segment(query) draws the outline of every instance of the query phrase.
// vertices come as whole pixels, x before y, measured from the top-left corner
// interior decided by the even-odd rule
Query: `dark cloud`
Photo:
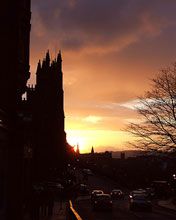
[[[56,0],[33,0],[33,23],[36,27],[33,32],[33,38],[34,45],[37,41],[35,37],[40,31],[44,33],[37,39],[49,44],[56,44],[66,50],[72,50],[81,49],[85,47],[113,47],[113,49],[120,48],[136,41],[142,36],[155,34],[162,30],[166,26],[170,24],[170,19],[174,16],[176,7],[176,2],[170,0],[169,3],[163,0],[145,1],[147,0],[77,0],[73,1],[69,0],[60,1]]]

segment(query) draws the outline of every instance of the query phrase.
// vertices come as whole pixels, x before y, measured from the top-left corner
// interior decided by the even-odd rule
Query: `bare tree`
[[[176,63],[171,66],[171,67],[161,70],[155,79],[152,80],[152,87],[151,91],[146,92],[144,96],[139,98],[139,107],[137,107],[137,111],[141,117],[141,121],[138,123],[132,123],[127,127],[127,131],[128,131],[137,137],[135,143],[130,143],[139,148],[144,150],[161,151],[172,151],[176,150]]]

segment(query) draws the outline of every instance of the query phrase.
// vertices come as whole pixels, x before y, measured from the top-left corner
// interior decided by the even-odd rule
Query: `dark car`
[[[86,175],[91,176],[93,175],[92,171],[89,169],[84,169],[83,168],[82,173]]]
[[[136,194],[132,196],[131,195],[129,202],[129,206],[130,210],[142,210],[140,209],[145,210],[152,211],[152,204],[150,200],[143,194]]]
[[[89,187],[85,184],[80,184],[80,188],[79,191],[81,195],[89,195]]]
[[[55,195],[57,197],[63,192],[64,188],[65,187],[61,186],[63,185],[57,182],[45,182],[45,188]]]
[[[112,208],[112,200],[110,195],[108,194],[97,194],[97,195],[93,202],[93,209],[96,210],[111,210]]]
[[[93,190],[91,194],[91,200],[94,201],[96,199],[97,195],[102,194],[103,194],[105,193],[101,190]]]
[[[146,190],[140,189],[136,190],[134,190],[130,192],[129,197],[129,199],[131,199],[135,196],[137,196],[135,195],[139,196],[137,195],[147,197],[147,193]]]
[[[154,198],[155,197],[155,193],[154,189],[150,187],[151,188],[147,188],[145,189],[147,193],[147,196],[150,198]]]
[[[120,199],[124,198],[124,192],[123,194],[122,190],[118,189],[113,189],[110,194],[112,199]]]
[[[162,181],[153,181],[151,185],[153,190],[155,193],[155,197],[158,198],[168,198],[169,196],[169,194],[170,196],[172,192],[170,183],[168,181],[164,181],[164,180]]]

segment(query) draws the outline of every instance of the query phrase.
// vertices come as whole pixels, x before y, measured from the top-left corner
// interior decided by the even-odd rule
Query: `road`
[[[129,209],[128,200],[128,196],[127,196],[122,200],[117,200],[113,201],[113,206],[112,211],[93,211],[91,204],[90,197],[91,196],[78,196],[74,203],[74,206],[76,210],[79,214],[83,220],[117,220],[122,219],[131,220],[135,219],[156,220],[175,220],[176,218],[176,212],[164,209],[156,205],[153,205],[153,210],[152,212],[142,211],[130,211]],[[87,183],[91,189],[100,189],[104,190],[105,193],[109,193],[113,188],[118,188],[117,184],[114,182],[105,177],[100,177],[93,175],[95,176],[90,176],[87,182]]]

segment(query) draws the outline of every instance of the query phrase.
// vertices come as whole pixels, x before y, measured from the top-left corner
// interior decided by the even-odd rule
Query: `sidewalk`
[[[62,206],[60,203],[60,202],[55,202],[54,207],[53,214],[54,215],[49,218],[46,218],[46,220],[66,220],[66,215],[67,215],[66,211],[67,212],[66,208],[67,206],[67,202],[62,202]]]
[[[67,209],[68,201],[64,201],[63,203],[62,201],[62,206],[60,202],[56,202],[54,203],[53,214],[52,216],[40,216],[38,220],[66,220],[67,218]],[[31,217],[30,219],[29,214],[27,214],[24,219],[25,220],[31,220]]]
[[[173,203],[173,199],[167,199],[169,200],[164,200],[158,201],[158,205],[161,207],[173,210],[174,211],[176,211],[176,204]]]

